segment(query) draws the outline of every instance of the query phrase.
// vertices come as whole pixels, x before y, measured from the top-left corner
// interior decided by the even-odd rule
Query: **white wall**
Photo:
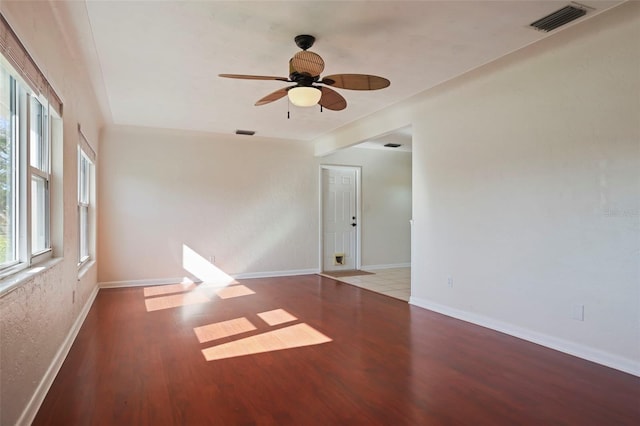
[[[189,275],[182,264],[182,249],[185,244],[206,259],[215,257],[215,265],[230,274],[243,276],[314,271],[318,270],[318,164],[338,164],[363,165],[364,218],[363,265],[382,265],[410,262],[409,220],[411,215],[411,155],[353,148],[321,159],[314,158],[312,144],[296,141],[270,140],[254,137],[208,134],[133,127],[111,126],[103,131],[100,164],[99,252],[100,256],[99,281],[113,285],[136,281],[145,282],[169,280]]]
[[[27,424],[33,416],[60,366],[83,317],[97,290],[97,268],[93,265],[79,279],[77,264],[78,259],[77,204],[77,170],[78,122],[96,151],[102,119],[85,72],[74,59],[73,47],[67,43],[58,29],[56,17],[49,2],[21,2],[1,1],[0,10],[64,102],[63,120],[64,138],[63,145],[52,152],[54,173],[51,190],[54,201],[53,221],[54,255],[61,260],[45,272],[35,273],[16,289],[0,298],[0,425]]]
[[[361,260],[363,268],[390,265],[408,264],[411,260],[410,220],[411,216],[411,153],[407,152],[371,149],[352,147],[334,153],[319,159],[321,164],[334,165],[361,166],[362,194],[361,242]]]
[[[257,137],[209,134],[129,127],[110,127],[103,133],[100,160],[99,252],[100,256],[99,281],[106,283],[169,279],[190,276],[182,264],[183,244],[194,250],[206,260],[215,256],[215,265],[229,274],[257,275],[316,271],[317,267],[318,228],[317,171],[311,144],[295,141],[270,140]]]
[[[393,108],[368,117],[316,142],[317,155],[348,145],[356,134],[361,139],[408,123],[413,124],[413,276],[412,303],[485,325],[640,375],[640,97],[640,3],[630,2],[425,93]],[[584,305],[584,322],[572,319],[574,305]],[[447,285],[448,276],[453,277],[453,288]]]

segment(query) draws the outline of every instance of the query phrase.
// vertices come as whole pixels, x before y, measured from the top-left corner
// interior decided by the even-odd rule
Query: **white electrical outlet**
[[[580,321],[584,321],[584,305],[582,304],[574,304],[572,307],[572,319]]]
[[[452,288],[453,286],[453,280],[452,276],[448,276],[447,281],[447,283],[448,287]]]

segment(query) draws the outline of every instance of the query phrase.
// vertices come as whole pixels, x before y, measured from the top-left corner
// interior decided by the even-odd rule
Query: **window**
[[[24,268],[51,256],[50,219],[50,175],[51,165],[50,158],[51,146],[50,129],[52,116],[58,117],[50,108],[46,99],[37,95],[23,81],[10,65],[0,62],[0,273]]]
[[[92,226],[90,211],[93,166],[92,162],[85,151],[79,147],[78,152],[78,211],[79,233],[79,265],[90,259],[90,238]],[[81,134],[81,140],[84,139]]]
[[[48,116],[44,107],[37,99],[31,97],[31,111],[30,115],[31,123],[30,148],[31,201],[31,254],[38,254],[50,248],[49,237],[49,213],[50,209],[49,196],[49,172],[50,168],[49,155]]]
[[[4,68],[0,68],[0,268],[8,267],[16,263],[18,259],[17,246],[17,181],[17,172],[16,161],[17,157],[15,139],[15,82]]]
[[[52,247],[62,247],[62,191],[54,192],[55,198],[52,202],[50,185],[62,172],[62,102],[46,78],[20,41],[0,12],[0,279],[52,257]],[[55,207],[54,218],[57,227],[52,230],[52,203]],[[52,163],[52,146],[56,147],[54,157],[61,160]],[[5,290],[8,280],[0,283],[0,291]],[[52,177],[52,164],[56,173]]]

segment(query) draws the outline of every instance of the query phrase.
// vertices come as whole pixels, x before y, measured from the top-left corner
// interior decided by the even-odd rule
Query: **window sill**
[[[13,291],[26,282],[33,279],[42,273],[50,269],[56,265],[62,262],[63,258],[54,258],[21,270],[0,280],[0,299]]]
[[[80,281],[89,270],[95,265],[96,261],[93,259],[89,259],[80,265],[79,264],[78,275],[78,281]]]

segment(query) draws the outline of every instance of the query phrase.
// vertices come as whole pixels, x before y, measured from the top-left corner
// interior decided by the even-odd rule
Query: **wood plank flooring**
[[[640,382],[639,378],[483,328],[415,307],[402,301],[317,275],[294,277],[244,280],[222,291],[213,287],[180,285],[165,287],[101,290],[63,366],[38,413],[33,425],[488,425],[640,425]]]

